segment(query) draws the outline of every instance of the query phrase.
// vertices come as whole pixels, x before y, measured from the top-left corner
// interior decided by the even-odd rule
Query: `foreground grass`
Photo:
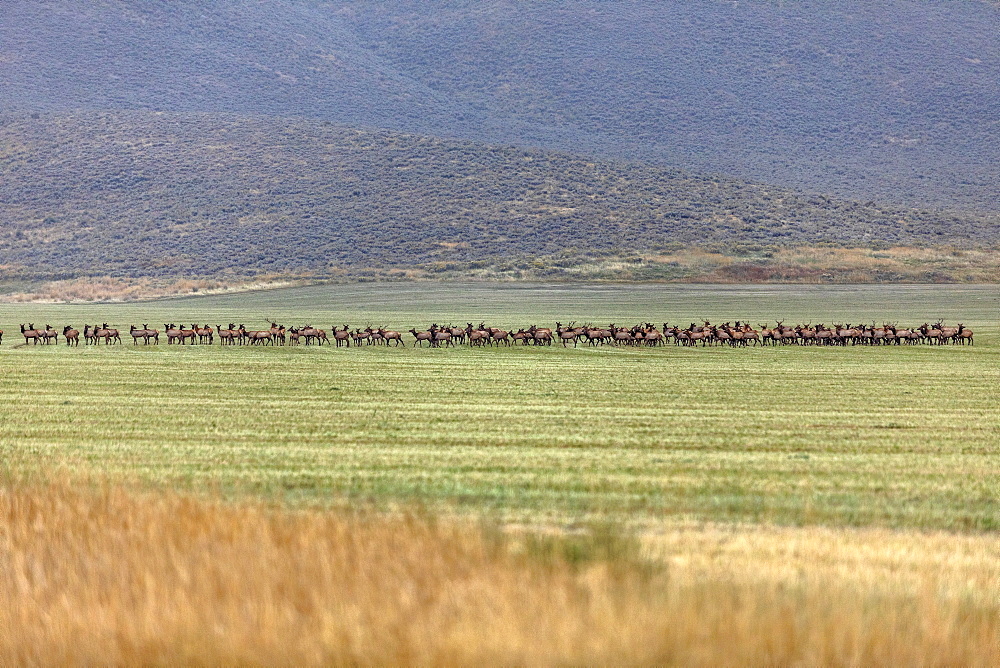
[[[249,503],[233,504],[171,493],[138,493],[117,486],[7,481],[0,483],[0,638],[0,661],[6,664],[302,663],[431,664],[679,663],[705,665],[872,665],[929,664],[996,665],[1000,660],[1000,601],[996,588],[1000,538],[907,532],[683,526],[668,528],[640,544],[611,532],[580,537],[492,530],[413,515],[359,515],[342,511],[287,511]]]
[[[54,464],[140,478],[167,487],[206,488],[312,505],[417,503],[515,521],[570,523],[597,517],[649,526],[667,519],[983,530],[999,528],[1000,373],[991,292],[981,289],[847,289],[818,292],[755,288],[753,292],[715,288],[554,290],[522,287],[487,302],[486,288],[369,287],[367,302],[358,286],[263,293],[253,302],[245,295],[141,304],[149,312],[185,312],[191,321],[277,311],[356,322],[360,312],[399,312],[390,324],[457,312],[530,322],[546,311],[604,308],[617,319],[688,309],[756,315],[778,312],[808,319],[808,310],[881,311],[905,322],[929,311],[955,322],[959,313],[981,333],[976,347],[723,350],[512,349],[508,350],[262,349],[199,347],[4,348],[0,355],[0,456],[12,471]],[[118,307],[102,306],[72,315],[108,321]]]

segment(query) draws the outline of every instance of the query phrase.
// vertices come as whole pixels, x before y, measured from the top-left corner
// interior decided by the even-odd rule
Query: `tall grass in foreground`
[[[881,664],[1000,664],[1000,601],[995,585],[1000,574],[997,537],[867,531],[756,528],[678,527],[640,542],[611,533],[586,537],[491,529],[439,519],[326,511],[290,511],[167,493],[146,493],[110,486],[6,482],[0,488],[0,664],[104,663],[490,663]]]

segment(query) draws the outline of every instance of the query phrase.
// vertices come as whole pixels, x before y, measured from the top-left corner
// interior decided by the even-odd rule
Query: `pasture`
[[[108,305],[13,304],[0,307],[0,326],[8,332],[0,351],[0,620],[0,661],[17,665],[65,663],[260,663],[827,665],[998,664],[1000,629],[996,530],[1000,524],[1000,374],[997,289],[990,287],[764,287],[367,284]],[[975,346],[701,348],[531,347],[491,348],[180,346],[26,346],[18,339],[18,322],[162,326],[163,322],[385,326],[401,329],[484,320],[508,328],[562,322],[687,324],[701,319],[764,322],[962,322],[976,330]]]
[[[996,288],[925,286],[596,286],[361,284],[108,305],[11,304],[0,307],[0,325],[7,333],[0,354],[0,456],[12,472],[57,466],[136,479],[158,486],[206,489],[303,505],[423,505],[437,511],[487,515],[506,521],[565,525],[602,519],[641,527],[686,520],[979,530],[999,527],[1000,376]],[[962,322],[976,330],[976,346],[725,349],[588,349],[536,348],[423,350],[408,348],[259,348],[207,346],[18,347],[17,322],[65,324],[106,321],[126,332],[130,323],[200,322],[262,326],[272,320],[293,324],[411,327],[485,321],[503,326],[552,325],[553,321],[631,324],[645,320],[683,324],[703,319],[760,322]]]

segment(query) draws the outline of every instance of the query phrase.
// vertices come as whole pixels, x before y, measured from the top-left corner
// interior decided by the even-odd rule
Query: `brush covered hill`
[[[910,0],[776,1],[667,0],[662,2],[519,2],[515,0],[381,1],[287,0],[173,0],[166,2],[51,0],[10,0],[3,3],[0,38],[0,109],[11,111],[156,111],[293,117],[490,144],[507,144],[716,173],[865,202],[872,200],[908,207],[998,211],[1000,80],[1000,8],[996,2],[915,2]]]
[[[1000,215],[903,208],[841,200],[728,178],[703,176],[643,163],[584,158],[558,152],[489,145],[379,130],[361,130],[321,121],[260,116],[139,112],[0,113],[0,256],[6,275],[48,279],[99,275],[169,277],[352,272],[371,267],[504,268],[538,257],[565,267],[599,258],[657,254],[691,246],[732,253],[805,245],[864,247],[897,245],[973,247],[995,246],[1000,240]]]

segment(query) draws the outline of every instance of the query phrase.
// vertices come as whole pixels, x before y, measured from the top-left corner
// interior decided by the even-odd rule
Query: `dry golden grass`
[[[866,283],[894,282],[941,283],[994,283],[1000,281],[1000,251],[987,249],[963,250],[948,248],[918,248],[901,246],[880,250],[865,248],[844,248],[800,246],[778,249],[771,257],[755,259],[739,259],[728,256],[706,256],[698,258],[701,268],[707,272],[699,279],[715,282]]]
[[[139,492],[116,486],[74,483],[4,482],[0,492],[0,663],[14,665],[67,663],[426,664],[519,663],[810,664],[999,664],[1000,658],[999,538],[986,536],[753,527],[671,527],[640,542],[612,534],[584,536],[532,529],[501,532],[454,520],[323,510],[292,511],[167,493]]]
[[[165,279],[135,278],[121,278],[105,276],[49,281],[41,284],[32,291],[3,295],[4,302],[59,303],[124,302],[196,294],[219,294],[260,290],[294,286],[304,282],[296,278],[262,277],[258,280]]]

